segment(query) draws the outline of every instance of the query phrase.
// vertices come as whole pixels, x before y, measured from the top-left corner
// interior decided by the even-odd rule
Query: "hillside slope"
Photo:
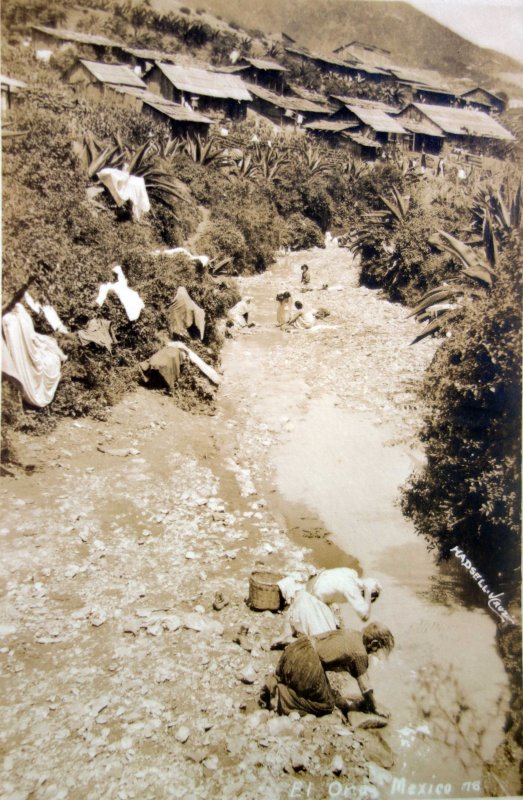
[[[519,72],[523,70],[522,65],[509,57],[492,50],[480,48],[404,2],[388,2],[380,0],[266,0],[257,4],[236,0],[188,0],[187,6],[202,8],[229,21],[233,21],[248,29],[260,29],[266,33],[286,31],[300,43],[316,50],[329,51],[342,44],[356,40],[380,46],[392,52],[395,61],[440,71],[454,76],[492,83],[501,72]],[[178,5],[170,0],[152,0],[153,7],[164,11],[175,10]]]

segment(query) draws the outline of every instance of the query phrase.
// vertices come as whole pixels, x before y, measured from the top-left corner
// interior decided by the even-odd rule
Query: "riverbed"
[[[384,590],[371,615],[391,628],[397,644],[388,661],[374,659],[372,678],[378,698],[392,711],[387,738],[397,757],[392,775],[398,777],[397,791],[409,783],[451,787],[452,796],[481,794],[482,765],[502,738],[503,717],[507,701],[507,680],[494,643],[496,623],[487,610],[474,602],[467,573],[459,575],[459,565],[439,565],[399,508],[400,487],[424,460],[416,435],[421,413],[415,390],[438,344],[430,340],[410,347],[418,329],[404,308],[389,303],[376,292],[358,286],[356,265],[348,252],[331,245],[325,250],[283,255],[269,273],[241,281],[244,294],[253,295],[255,328],[240,332],[225,348],[223,366],[227,381],[220,411],[240,430],[235,449],[263,480],[271,508],[299,543],[312,548],[317,568],[348,565],[380,580]],[[285,333],[275,327],[275,294],[285,288],[309,307],[323,307],[331,312],[314,330]],[[461,737],[450,720],[459,703],[470,706]],[[300,265],[307,259],[314,291],[300,292]],[[348,606],[341,607],[347,626],[362,627]],[[260,429],[276,437],[270,447],[260,446]]]

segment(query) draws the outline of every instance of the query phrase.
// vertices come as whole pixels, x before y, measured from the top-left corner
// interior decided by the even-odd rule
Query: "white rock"
[[[204,759],[203,763],[206,768],[213,771],[217,769],[219,765],[219,760],[217,756],[211,756],[205,759]]]
[[[182,726],[176,731],[175,737],[179,742],[184,743],[187,741],[190,735],[190,731],[188,727]]]
[[[257,679],[257,673],[251,663],[245,669],[241,671],[238,677],[243,683],[248,684],[253,684]]]
[[[344,770],[344,763],[343,758],[339,755],[335,755],[330,765],[330,770],[336,775],[341,775]]]

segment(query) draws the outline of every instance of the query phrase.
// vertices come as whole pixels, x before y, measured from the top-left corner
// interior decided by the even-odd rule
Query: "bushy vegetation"
[[[520,275],[521,245],[515,240],[503,255],[501,270],[492,291],[471,302],[464,308],[460,322],[452,327],[452,334],[440,347],[426,376],[422,392],[427,399],[427,411],[422,435],[427,457],[427,465],[421,474],[413,476],[404,498],[404,510],[414,521],[419,532],[425,536],[444,558],[457,544],[483,574],[494,580],[500,591],[506,586],[516,586],[519,577],[520,553],[521,357]]]

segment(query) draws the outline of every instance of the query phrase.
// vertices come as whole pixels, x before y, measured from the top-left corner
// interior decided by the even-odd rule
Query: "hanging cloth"
[[[4,316],[2,322],[2,371],[20,386],[24,399],[30,404],[37,407],[44,407],[50,403],[54,397],[61,375],[61,364],[67,358],[52,337],[36,333],[30,316],[22,304],[18,302],[13,311]]]
[[[167,310],[169,336],[177,335],[183,337],[187,337],[187,330],[194,325],[197,329],[200,335],[200,339],[203,340],[205,329],[205,311],[201,308],[193,301],[184,287],[179,287],[174,300]]]
[[[104,303],[109,292],[114,292],[117,296],[123,305],[129,320],[134,321],[138,319],[143,308],[144,304],[138,293],[129,287],[121,266],[114,266],[113,271],[117,276],[118,280],[113,283],[105,283],[100,286],[96,302],[100,307]]]

